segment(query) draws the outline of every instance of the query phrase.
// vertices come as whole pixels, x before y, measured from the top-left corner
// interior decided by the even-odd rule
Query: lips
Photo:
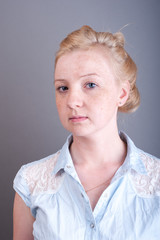
[[[88,119],[86,116],[73,116],[68,119],[72,122],[82,122]]]

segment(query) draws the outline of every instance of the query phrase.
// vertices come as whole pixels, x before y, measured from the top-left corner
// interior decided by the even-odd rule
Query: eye
[[[56,89],[60,92],[66,92],[68,89],[68,87],[66,86],[60,86]]]
[[[96,83],[90,82],[86,84],[86,88],[90,89],[93,88],[94,88],[98,85],[94,84]]]

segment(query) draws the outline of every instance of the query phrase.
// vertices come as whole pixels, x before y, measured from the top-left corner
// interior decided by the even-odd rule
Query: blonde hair
[[[130,85],[130,91],[129,96],[126,102],[123,106],[119,107],[119,111],[124,112],[131,112],[135,111],[138,107],[140,103],[140,97],[139,92],[136,86],[137,67],[133,60],[125,50],[124,47],[125,40],[123,34],[120,32],[113,34],[109,32],[98,32],[94,31],[91,27],[87,26],[83,26],[78,30],[72,32],[60,43],[60,47],[56,55],[55,62],[55,67],[59,58],[63,55],[77,49],[82,49],[86,50],[91,47],[98,46],[103,46],[107,54],[109,53],[111,57],[111,62],[117,79],[121,81],[128,81]]]

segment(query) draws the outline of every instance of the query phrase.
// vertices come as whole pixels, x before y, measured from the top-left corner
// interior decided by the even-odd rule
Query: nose
[[[83,106],[83,97],[81,93],[79,92],[81,91],[75,91],[77,90],[72,91],[70,90],[68,94],[67,103],[68,107],[72,109],[79,108]]]

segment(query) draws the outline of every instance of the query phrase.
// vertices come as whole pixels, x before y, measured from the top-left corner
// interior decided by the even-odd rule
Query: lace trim
[[[62,179],[62,176],[56,176],[52,174],[53,170],[58,158],[59,154],[59,152],[53,156],[45,161],[44,162],[40,162],[37,164],[32,165],[27,168],[25,174],[25,179],[28,185],[31,195],[34,195],[46,192],[52,192],[52,193],[57,191]]]
[[[160,161],[157,159],[143,153],[141,155],[141,158],[143,162],[145,167],[146,167],[147,175],[139,174],[136,171],[132,170],[132,178],[135,189],[138,195],[145,197],[154,196],[160,196]]]

